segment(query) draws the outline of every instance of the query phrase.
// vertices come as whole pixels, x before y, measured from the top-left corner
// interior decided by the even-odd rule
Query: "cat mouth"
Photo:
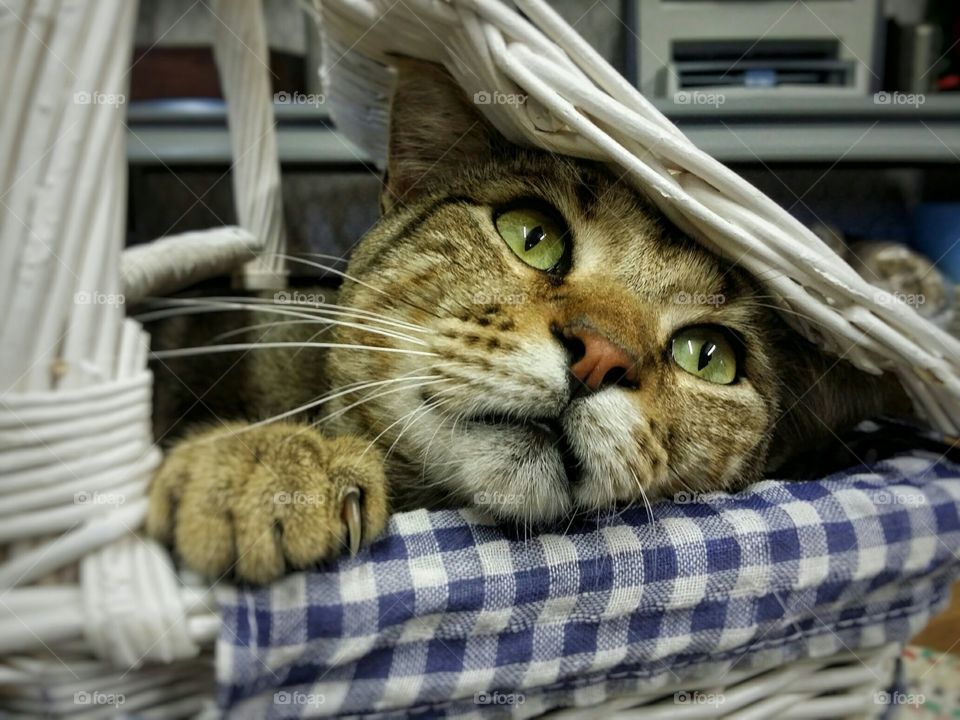
[[[484,412],[470,419],[475,424],[501,429],[505,432],[524,433],[556,452],[560,455],[567,481],[570,485],[578,482],[580,477],[580,461],[575,454],[564,429],[561,417],[524,417],[498,412]]]

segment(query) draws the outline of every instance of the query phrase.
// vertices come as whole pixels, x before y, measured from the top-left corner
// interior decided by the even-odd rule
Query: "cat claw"
[[[347,527],[348,545],[351,557],[355,557],[359,551],[362,537],[362,519],[360,503],[361,494],[358,488],[351,486],[346,489],[341,504],[341,516]]]

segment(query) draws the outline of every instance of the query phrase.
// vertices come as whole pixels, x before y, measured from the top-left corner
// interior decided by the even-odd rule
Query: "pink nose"
[[[566,338],[582,343],[583,353],[578,359],[575,355],[570,372],[592,391],[596,391],[606,385],[624,385],[635,387],[639,385],[639,374],[636,364],[627,351],[595,331],[583,329],[566,332]]]

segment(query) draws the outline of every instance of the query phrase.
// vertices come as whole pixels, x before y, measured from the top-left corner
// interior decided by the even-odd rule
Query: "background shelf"
[[[665,99],[654,102],[658,108],[681,126],[695,144],[724,163],[810,163],[863,162],[897,164],[946,163],[960,162],[960,95],[927,95],[923,104],[877,104],[872,97],[726,97],[722,104],[684,104]],[[216,102],[190,101],[173,103],[142,103],[129,106],[128,158],[132,164],[227,164],[230,160],[230,147],[223,108]],[[363,152],[335,131],[323,106],[277,104],[274,109],[278,124],[278,145],[281,161],[286,164],[327,165],[360,164],[368,161]]]

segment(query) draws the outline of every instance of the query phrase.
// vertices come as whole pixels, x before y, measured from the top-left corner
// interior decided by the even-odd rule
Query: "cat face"
[[[400,67],[384,218],[364,239],[352,259],[341,303],[410,323],[409,340],[338,328],[340,342],[415,351],[419,354],[332,351],[327,369],[335,384],[406,377],[386,392],[344,396],[343,430],[371,435],[389,456],[400,505],[480,504],[504,518],[534,523],[687,491],[706,491],[753,480],[762,473],[776,429],[788,426],[799,434],[802,423],[783,398],[786,384],[800,385],[823,370],[823,358],[786,328],[748,275],[684,237],[632,188],[605,166],[505,145],[441,71],[413,62]]]

